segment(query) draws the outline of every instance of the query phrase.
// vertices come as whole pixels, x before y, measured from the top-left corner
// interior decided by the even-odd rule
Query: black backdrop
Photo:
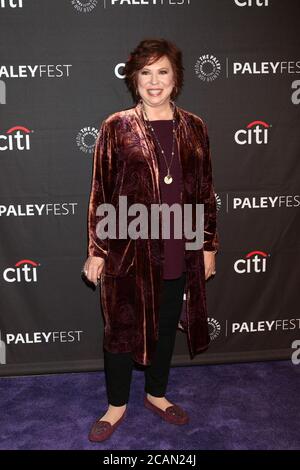
[[[201,116],[207,122],[211,144],[221,246],[217,259],[217,275],[207,283],[210,331],[212,340],[210,349],[190,361],[185,334],[178,332],[173,364],[192,364],[274,359],[290,357],[292,340],[300,338],[299,291],[300,268],[299,263],[299,128],[300,77],[299,31],[300,0],[127,0],[0,0],[0,103],[0,215],[1,233],[0,256],[0,375],[98,369],[102,367],[102,335],[103,329],[98,290],[89,289],[81,279],[80,272],[86,256],[87,237],[86,220],[92,165],[93,147],[101,121],[111,113],[132,106],[122,75],[122,67],[131,50],[145,37],[164,37],[175,42],[184,51],[185,85],[177,104]]]

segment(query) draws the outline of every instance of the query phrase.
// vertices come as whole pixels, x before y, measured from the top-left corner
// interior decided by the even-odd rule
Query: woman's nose
[[[158,80],[157,81],[157,76],[156,75],[152,75],[151,78],[151,84],[155,85],[156,84]]]

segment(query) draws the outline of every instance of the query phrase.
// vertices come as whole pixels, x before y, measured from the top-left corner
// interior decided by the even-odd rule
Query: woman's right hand
[[[86,261],[83,268],[83,271],[85,275],[89,281],[94,283],[97,287],[98,282],[104,266],[105,261],[102,257],[89,256]]]

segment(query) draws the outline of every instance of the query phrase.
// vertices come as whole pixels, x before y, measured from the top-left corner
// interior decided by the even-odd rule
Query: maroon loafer
[[[145,407],[159,415],[160,417],[169,423],[179,425],[187,424],[189,421],[189,417],[188,415],[180,406],[176,405],[172,405],[168,407],[164,411],[151,403],[148,399],[146,395],[144,398],[144,403]]]
[[[92,442],[100,442],[105,440],[109,438],[123,420],[126,414],[126,409],[121,418],[112,425],[110,422],[103,420],[100,418],[95,421],[89,433],[88,439]]]

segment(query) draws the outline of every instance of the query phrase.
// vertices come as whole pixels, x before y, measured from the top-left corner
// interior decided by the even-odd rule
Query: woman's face
[[[150,106],[155,107],[161,106],[170,100],[170,96],[175,84],[175,78],[171,63],[167,56],[163,56],[155,62],[150,65],[145,66],[137,72],[137,87],[140,96],[145,103]]]

